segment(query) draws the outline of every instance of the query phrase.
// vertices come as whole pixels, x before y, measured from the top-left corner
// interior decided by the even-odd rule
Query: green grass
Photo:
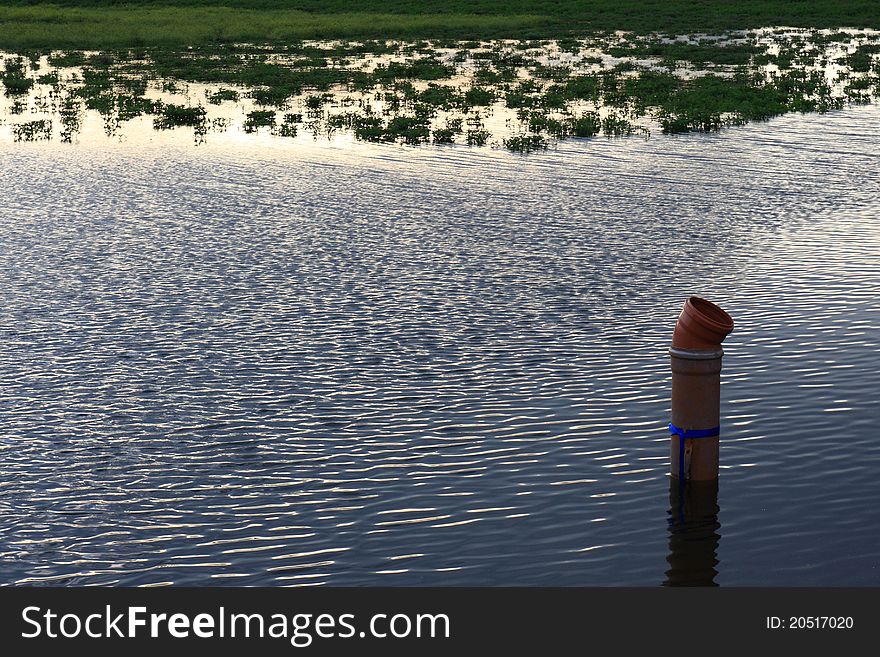
[[[161,115],[154,120],[154,127],[157,129],[167,129],[180,126],[200,127],[205,121],[206,111],[202,106],[192,107],[171,104],[163,106]]]
[[[11,50],[52,48],[91,49],[96,50],[135,47],[174,47],[242,42],[279,44],[308,39],[349,38],[380,38],[457,37],[462,35],[524,33],[549,24],[547,17],[530,15],[506,16],[484,16],[461,14],[402,15],[357,13],[335,14],[317,14],[286,10],[259,10],[222,7],[195,8],[179,7],[137,8],[64,8],[40,5],[32,7],[0,7],[0,48]]]
[[[270,110],[258,110],[249,112],[243,125],[244,131],[248,133],[256,132],[259,128],[264,127],[275,128],[275,112]]]
[[[109,0],[55,0],[51,4],[29,0],[6,0],[0,10],[0,49],[49,48],[102,49],[145,46],[177,46],[237,42],[282,43],[304,39],[336,38],[343,39],[370,38],[548,38],[611,30],[675,33],[714,32],[774,25],[798,27],[880,27],[880,3],[875,0],[701,0],[558,0],[551,2],[528,0],[157,0],[148,2]]]
[[[645,43],[636,45],[612,47],[607,50],[608,54],[619,57],[656,58],[672,62],[687,61],[696,64],[701,64],[711,63],[725,65],[737,65],[748,64],[752,56],[761,50],[752,44],[736,44],[720,46],[710,43]]]

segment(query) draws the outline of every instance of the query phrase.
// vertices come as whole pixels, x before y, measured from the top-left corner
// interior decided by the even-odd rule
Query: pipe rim
[[[673,347],[669,347],[669,352],[670,356],[689,360],[708,360],[719,359],[723,357],[723,350],[720,346],[716,349],[704,350],[690,350]]]
[[[725,311],[713,302],[695,295],[688,298],[688,304],[693,312],[691,313],[696,320],[718,330],[729,334],[734,329],[734,322],[732,317]]]

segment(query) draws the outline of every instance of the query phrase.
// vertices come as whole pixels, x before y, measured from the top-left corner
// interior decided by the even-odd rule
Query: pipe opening
[[[705,299],[695,296],[691,296],[689,300],[691,304],[705,319],[718,325],[718,328],[725,330],[729,332],[733,329],[734,323],[731,316],[717,305]]]

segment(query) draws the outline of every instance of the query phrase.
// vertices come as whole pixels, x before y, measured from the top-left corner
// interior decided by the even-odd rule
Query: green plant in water
[[[573,100],[577,99],[597,101],[599,97],[599,78],[595,75],[579,75],[568,80],[565,84],[564,94],[568,99]]]
[[[526,80],[507,90],[505,97],[505,103],[507,107],[512,109],[533,107],[539,104],[539,100],[537,93],[541,91],[541,85],[531,80]]]
[[[350,125],[354,132],[356,138],[365,141],[378,142],[387,140],[387,135],[383,121],[379,118],[374,116],[363,116],[355,115],[350,118],[351,123]],[[343,119],[343,115],[339,115],[339,119]],[[342,123],[340,125],[344,126],[346,124]]]
[[[325,103],[329,100],[329,96],[325,94],[318,95],[311,95],[305,98],[305,104],[306,108],[313,111],[317,111],[322,109]]]
[[[543,136],[534,134],[522,134],[503,139],[504,147],[513,152],[527,153],[539,150],[546,150],[549,144]]]
[[[460,104],[462,100],[454,87],[432,83],[423,91],[416,95],[417,101],[423,104],[445,109],[449,109],[456,105]]]
[[[676,41],[671,43],[656,41],[645,41],[645,42],[615,46],[607,49],[607,53],[616,57],[633,57],[639,59],[655,59],[671,61],[685,61],[702,65],[711,63],[721,65],[745,65],[749,63],[752,56],[760,52],[754,44],[748,43],[738,43],[718,44],[711,42],[701,42],[697,43]]]
[[[880,52],[880,44],[865,44],[860,46],[852,53],[846,57],[845,62],[854,72],[868,72],[871,68],[873,61],[873,55]]]
[[[239,92],[232,89],[221,88],[215,91],[206,91],[206,98],[209,103],[213,105],[219,105],[225,101],[231,101],[236,102],[239,100],[240,96]]]
[[[373,73],[373,77],[378,81],[390,81],[398,79],[438,80],[451,77],[455,71],[454,67],[447,65],[432,57],[426,57],[403,63],[395,62],[378,66]]]
[[[74,135],[79,132],[82,120],[82,111],[81,102],[71,94],[67,94],[61,103],[59,110],[59,118],[61,125],[60,136],[62,143],[71,143]]]
[[[37,83],[45,85],[57,86],[61,83],[57,71],[52,71],[52,72],[41,75],[37,77]]]
[[[526,118],[529,130],[537,134],[545,132],[558,139],[562,139],[569,135],[569,122],[548,116],[546,112],[541,111],[531,112]]]
[[[847,42],[851,52],[835,60],[845,65],[835,85],[829,85],[823,70],[813,70],[812,66],[826,67],[836,53],[811,46],[826,40],[826,35],[774,37],[780,45],[778,56],[765,53],[755,34],[745,35],[742,43],[681,42],[662,44],[640,36],[619,47],[612,38],[585,43],[586,47],[618,47],[632,56],[652,51],[651,57],[667,62],[700,60],[727,67],[718,76],[699,71],[687,78],[629,61],[597,73],[572,73],[558,65],[548,42],[524,41],[516,45],[476,44],[477,52],[462,50],[463,43],[450,41],[446,47],[458,50],[464,71],[474,71],[471,81],[462,88],[445,83],[418,84],[418,80],[439,80],[461,71],[435,55],[441,41],[403,46],[392,43],[293,43],[271,51],[250,45],[200,46],[182,53],[159,49],[92,54],[51,52],[50,63],[82,66],[82,71],[59,76],[56,70],[38,76],[37,63],[44,52],[25,52],[25,57],[5,58],[0,76],[3,89],[13,97],[12,112],[25,111],[27,101],[34,111],[52,111],[38,96],[22,99],[36,81],[54,88],[41,94],[55,102],[66,91],[86,101],[82,107],[100,112],[109,127],[140,114],[157,114],[157,128],[189,125],[206,131],[207,117],[175,115],[174,105],[167,108],[144,97],[149,80],[157,80],[169,91],[186,81],[241,85],[251,92],[224,88],[204,93],[208,103],[215,104],[249,93],[267,115],[299,95],[317,135],[320,120],[330,130],[340,126],[354,131],[359,140],[453,143],[458,133],[448,125],[430,129],[440,110],[470,117],[501,99],[517,114],[523,134],[557,138],[629,134],[637,129],[631,122],[645,114],[659,121],[665,132],[710,131],[791,112],[827,111],[845,104],[869,102],[877,93],[880,73],[879,43],[864,43],[864,38],[845,34],[828,42]],[[360,106],[359,113],[346,111],[340,119],[325,114],[328,88],[337,93],[364,91],[364,97],[345,97],[333,105],[347,109]],[[381,65],[373,72],[352,56],[375,51],[409,59]],[[468,118],[467,143],[486,143],[490,134]],[[274,134],[293,136],[298,121],[268,124]],[[603,121],[596,112],[582,113],[582,100],[594,107],[617,108]],[[579,53],[582,42],[572,39],[558,46]],[[260,123],[246,118],[246,131],[258,130]],[[789,67],[780,72],[761,68],[771,63]],[[524,80],[520,77],[531,70],[544,80]],[[539,62],[536,56],[550,52],[549,62]],[[16,84],[26,91],[15,93]]]
[[[275,127],[275,112],[270,110],[257,110],[248,113],[242,129],[247,133],[252,133],[257,132],[260,127]]]
[[[612,113],[603,118],[601,123],[603,133],[607,136],[624,136],[633,134],[635,131],[635,126],[624,117]]]
[[[570,119],[570,124],[569,131],[572,136],[583,138],[595,136],[599,133],[602,127],[602,123],[598,112],[587,112],[579,117]]]
[[[708,75],[689,81],[671,95],[659,110],[660,123],[664,133],[695,131],[715,131],[727,124],[758,120],[763,120],[786,113],[794,108],[794,99],[801,98],[804,90],[803,82],[787,74],[767,83],[762,76],[739,74],[730,79]]]
[[[676,75],[649,70],[644,70],[636,77],[626,78],[622,84],[622,95],[631,100],[636,112],[640,114],[644,112],[647,107],[661,106],[668,101],[671,96],[683,86],[682,80]]]
[[[488,66],[483,66],[476,71],[474,75],[474,84],[487,85],[499,84],[503,82],[514,82],[517,78],[516,68],[512,67],[502,67],[496,70]]]
[[[468,146],[483,146],[487,143],[490,136],[489,132],[480,128],[467,129],[466,135],[466,139]]]
[[[172,104],[167,104],[162,109],[161,115],[154,120],[154,128],[159,129],[168,129],[181,126],[200,127],[204,126],[207,112],[204,107],[198,106],[184,106]]]
[[[4,75],[2,78],[2,82],[5,88],[7,95],[19,95],[27,93],[34,84],[32,79],[16,75]]]
[[[494,90],[480,87],[472,87],[465,92],[463,98],[463,105],[466,107],[480,107],[492,105],[496,101],[497,96]]]
[[[575,54],[579,53],[581,49],[581,44],[577,39],[571,38],[562,38],[557,41],[557,47],[563,52]]]
[[[0,81],[4,86],[6,94],[11,96],[25,94],[30,90],[34,83],[32,79],[26,75],[23,59],[18,58],[6,60],[3,72],[0,75]]]
[[[857,104],[866,104],[871,102],[872,98],[872,94],[873,80],[868,77],[864,77],[850,81],[845,88],[844,92],[849,102]]]
[[[389,122],[386,131],[386,140],[390,141],[395,140],[401,140],[407,144],[416,145],[425,142],[429,139],[430,133],[428,120],[422,116],[395,116]]]
[[[434,144],[450,144],[455,142],[455,137],[461,133],[463,122],[461,118],[448,120],[445,127],[436,129],[432,133]]]
[[[63,52],[51,55],[48,58],[48,63],[52,66],[60,68],[82,66],[85,62],[85,56],[83,52],[77,51],[70,52]]]
[[[13,138],[15,142],[50,140],[52,135],[52,121],[44,119],[42,120],[36,120],[12,125]]]
[[[272,132],[273,135],[281,137],[297,137],[298,129],[296,124],[302,120],[301,115],[288,113],[284,115],[282,123],[275,128]]]
[[[565,87],[559,84],[554,84],[547,88],[542,95],[538,97],[536,104],[537,106],[548,109],[561,109],[565,108],[569,101]]]

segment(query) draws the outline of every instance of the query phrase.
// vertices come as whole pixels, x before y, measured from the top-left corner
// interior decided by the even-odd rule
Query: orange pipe
[[[718,478],[719,460],[720,406],[720,376],[723,352],[720,344],[733,329],[733,319],[716,304],[693,295],[685,303],[675,328],[670,351],[672,375],[671,414],[671,472],[673,477],[683,480],[710,481]]]
[[[696,296],[691,296],[685,303],[675,328],[672,340],[672,347],[677,349],[692,350],[718,350],[725,337],[734,329],[734,322],[730,315],[712,302]]]

